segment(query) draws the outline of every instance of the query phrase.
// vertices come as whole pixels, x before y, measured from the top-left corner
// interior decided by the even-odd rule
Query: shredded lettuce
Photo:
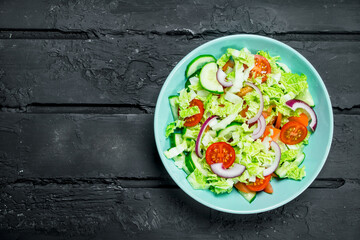
[[[230,193],[233,189],[233,184],[234,184],[233,180],[229,179],[221,178],[214,174],[209,174],[209,177],[208,175],[207,180],[210,186],[209,189],[213,192],[217,194],[228,193]]]
[[[169,123],[167,127],[166,126],[165,135],[167,137],[171,136],[169,135],[175,132],[175,130],[179,129],[183,127],[184,121],[180,120],[176,120],[176,121]]]
[[[183,118],[184,118],[195,115],[200,113],[200,110],[198,106],[191,106],[193,107],[189,107],[185,109],[182,109],[180,112],[180,117]]]
[[[287,94],[288,93],[291,92],[295,94],[295,96],[302,92],[303,91],[308,88],[307,79],[306,75],[303,74],[299,75],[295,73],[283,73],[281,76],[280,83],[282,84],[283,88]]]
[[[207,189],[209,188],[209,184],[207,183],[207,179],[205,175],[201,173],[201,171],[200,170],[196,168],[187,178],[187,179],[191,185],[194,189]]]

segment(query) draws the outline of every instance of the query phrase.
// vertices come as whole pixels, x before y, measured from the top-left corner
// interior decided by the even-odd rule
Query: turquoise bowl
[[[332,108],[328,93],[324,84],[320,76],[313,66],[302,55],[292,48],[285,44],[276,40],[266,37],[254,35],[241,34],[222,37],[208,42],[200,46],[185,56],[170,73],[162,88],[157,101],[154,119],[154,130],[157,149],[164,165],[169,174],[179,187],[192,198],[209,207],[220,211],[238,214],[250,214],[264,212],[282,206],[295,198],[308,188],[315,179],[321,170],[327,158],[331,145],[333,133],[333,119]],[[318,123],[316,131],[310,138],[309,143],[304,150],[306,157],[303,163],[306,167],[306,176],[302,181],[287,180],[273,180],[272,182],[274,193],[270,195],[263,192],[259,193],[256,198],[250,205],[235,189],[229,194],[216,195],[208,190],[194,190],[186,179],[186,175],[184,171],[176,167],[173,161],[166,158],[162,153],[170,147],[169,140],[165,138],[165,131],[167,124],[173,121],[173,119],[168,101],[168,96],[177,94],[180,90],[184,88],[185,80],[184,74],[186,67],[191,60],[201,54],[211,54],[218,59],[228,48],[240,49],[245,47],[254,53],[261,49],[267,51],[273,56],[281,56],[281,62],[286,64],[293,72],[300,73],[304,73],[308,79],[309,89],[313,97],[315,104],[315,111],[318,117]]]

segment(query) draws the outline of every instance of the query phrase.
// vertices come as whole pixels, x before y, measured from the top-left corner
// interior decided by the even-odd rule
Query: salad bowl
[[[163,164],[169,174],[178,186],[187,194],[195,200],[209,207],[220,211],[238,214],[250,214],[264,212],[282,206],[295,198],[305,191],[316,178],[324,165],[330,149],[333,132],[333,117],[331,104],[329,96],[325,86],[319,74],[307,59],[295,50],[282,42],[266,37],[254,35],[241,34],[223,37],[208,42],[195,49],[188,54],[176,65],[167,78],[161,90],[157,101],[154,119],[154,132],[157,149]],[[186,173],[177,167],[171,159],[167,159],[164,155],[164,151],[170,148],[170,142],[165,136],[166,127],[173,119],[168,100],[169,95],[176,95],[184,86],[186,80],[184,75],[187,65],[196,57],[200,55],[207,54],[213,55],[217,59],[229,48],[239,49],[246,48],[254,53],[261,50],[266,51],[272,56],[281,56],[280,62],[286,64],[294,73],[305,74],[308,80],[309,90],[314,99],[315,105],[314,109],[317,115],[317,130],[311,135],[308,145],[303,149],[306,156],[303,164],[306,166],[306,176],[300,181],[291,180],[289,179],[273,180],[272,183],[274,190],[273,194],[262,193],[257,196],[255,201],[251,203],[246,202],[235,189],[230,193],[221,194],[217,195],[208,190],[194,190],[186,178]]]

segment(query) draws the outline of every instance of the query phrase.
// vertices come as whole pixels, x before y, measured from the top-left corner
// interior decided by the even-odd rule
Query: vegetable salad
[[[217,194],[230,193],[235,187],[242,196],[250,202],[254,200],[257,193],[264,191],[272,194],[274,190],[271,185],[271,178],[276,177],[300,180],[306,176],[305,167],[301,165],[305,157],[303,149],[308,143],[310,135],[316,129],[316,115],[312,108],[315,104],[308,88],[307,77],[302,74],[293,73],[284,63],[279,62],[280,56],[271,56],[265,51],[260,51],[254,54],[245,48],[239,50],[230,48],[218,59],[210,55],[203,55],[199,56],[189,63],[185,72],[184,87],[177,95],[168,97],[174,121],[168,124],[165,135],[170,139],[170,148],[164,153],[167,158],[173,159],[176,166],[186,172],[187,179],[194,189],[207,189]]]

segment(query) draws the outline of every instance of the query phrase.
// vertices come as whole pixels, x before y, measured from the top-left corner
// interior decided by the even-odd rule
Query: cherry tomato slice
[[[271,175],[267,175],[269,176],[264,177],[264,179],[256,178],[256,181],[254,183],[250,183],[246,185],[249,190],[254,191],[260,191],[264,190],[269,183],[271,179]]]
[[[216,142],[209,146],[207,150],[206,149],[206,154],[205,156],[206,160],[209,165],[216,163],[223,163],[223,168],[228,168],[232,165],[235,160],[235,151],[233,147],[227,143],[225,142]]]
[[[283,143],[290,145],[294,145],[299,143],[304,140],[307,135],[307,128],[302,124],[298,122],[294,121],[290,121],[283,126],[280,133],[280,138]]]
[[[194,115],[186,118],[184,119],[185,121],[184,126],[189,127],[191,127],[197,125],[201,120],[204,113],[204,106],[201,100],[195,99],[193,99],[190,103],[189,107],[198,106],[200,110],[200,113]]]
[[[267,79],[267,73],[268,75],[271,71],[271,67],[267,59],[264,57],[260,55],[254,55],[255,61],[255,65],[253,69],[251,70],[250,75],[251,79],[253,77],[255,78],[260,76],[264,76],[262,78],[262,82],[265,82]]]

